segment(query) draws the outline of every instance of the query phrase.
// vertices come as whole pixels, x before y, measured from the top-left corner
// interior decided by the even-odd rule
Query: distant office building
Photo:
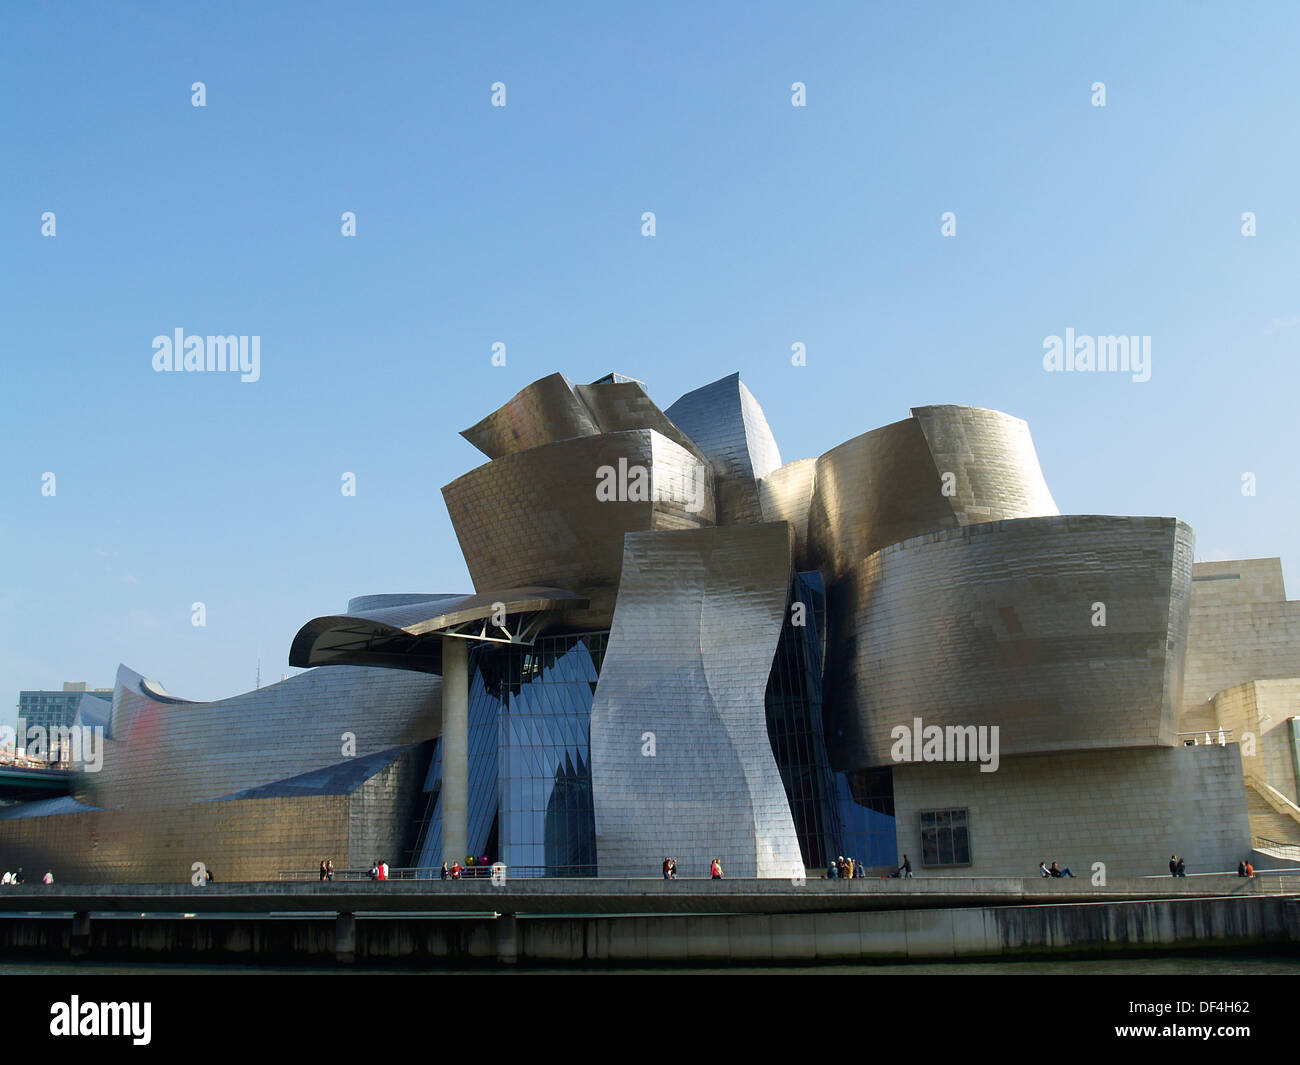
[[[61,691],[46,691],[32,690],[19,692],[18,719],[28,727],[42,727],[47,730],[72,726],[76,721],[83,698],[88,697],[111,704],[113,688],[90,689],[86,682],[64,682]],[[22,747],[23,737],[18,736],[18,745]]]

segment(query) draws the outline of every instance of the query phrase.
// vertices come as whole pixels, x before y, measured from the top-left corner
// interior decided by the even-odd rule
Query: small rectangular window
[[[964,809],[920,811],[921,861],[923,866],[936,867],[969,866],[971,862],[971,854],[968,819],[968,811]]]

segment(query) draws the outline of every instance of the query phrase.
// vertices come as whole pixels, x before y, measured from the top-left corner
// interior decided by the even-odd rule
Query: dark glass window
[[[931,867],[971,865],[968,814],[967,809],[920,811],[921,851],[922,865]]]
[[[507,864],[510,876],[594,876],[596,872],[594,809],[590,768],[590,712],[608,633],[540,637],[533,645],[477,644],[470,653],[470,775],[469,833],[471,850]],[[441,860],[440,749],[426,779],[426,812],[421,821],[421,842],[415,864],[435,867]]]
[[[824,739],[822,712],[822,672],[825,643],[825,595],[819,572],[798,573],[792,585],[789,605],[768,681],[765,700],[769,741],[788,799],[805,866],[810,869],[824,868],[836,856],[852,857],[865,866],[893,866],[897,855],[891,770],[872,776],[870,796],[860,796],[858,781],[831,769]]]

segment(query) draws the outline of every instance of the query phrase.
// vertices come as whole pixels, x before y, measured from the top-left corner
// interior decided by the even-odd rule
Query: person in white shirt
[[[42,879],[43,883],[48,885],[53,883],[54,879],[51,871],[47,870]]]
[[[13,881],[11,872],[6,871],[0,880],[0,884],[7,885],[12,885]]]

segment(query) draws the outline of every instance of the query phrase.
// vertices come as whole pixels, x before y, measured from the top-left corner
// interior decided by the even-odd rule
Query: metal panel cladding
[[[766,726],[765,688],[783,623],[791,572],[792,532],[784,522],[751,526],[627,535],[618,605],[591,715],[591,759],[599,870],[602,876],[654,876],[664,857],[677,857],[683,876],[707,876],[711,859],[720,857],[726,876],[789,877],[803,872],[799,843]]]
[[[827,737],[834,766],[845,771],[892,764],[897,726],[998,727],[999,756],[1173,744],[1186,640],[1193,534],[1187,525],[1173,518],[1089,516],[1031,518],[968,526],[906,540],[866,557],[845,583],[855,597],[845,620],[848,634],[828,656],[826,692]]]
[[[690,452],[653,430],[644,429],[564,441],[511,454],[471,471],[442,489],[476,591],[541,585],[566,589],[591,600],[590,610],[566,616],[566,623],[577,629],[607,627],[614,606],[622,560],[624,532],[657,529],[691,529],[714,524],[713,474]],[[641,470],[653,485],[648,499],[642,492]],[[612,486],[614,499],[597,489]]]
[[[718,524],[755,523],[764,521],[756,481],[782,466],[779,448],[761,407],[736,373],[686,394],[666,410],[667,416],[689,436],[711,463],[717,478],[718,504]]]
[[[816,459],[797,459],[780,467],[758,481],[759,498],[764,521],[787,521],[793,526],[795,538],[795,569],[811,568],[808,563],[808,533],[809,517],[815,482]]]
[[[918,407],[911,418],[868,432],[836,447],[819,458],[809,520],[810,555],[814,563],[830,576],[838,575],[874,550],[924,533],[988,521],[1059,513],[1047,487],[1025,421],[996,411],[956,406]]]

